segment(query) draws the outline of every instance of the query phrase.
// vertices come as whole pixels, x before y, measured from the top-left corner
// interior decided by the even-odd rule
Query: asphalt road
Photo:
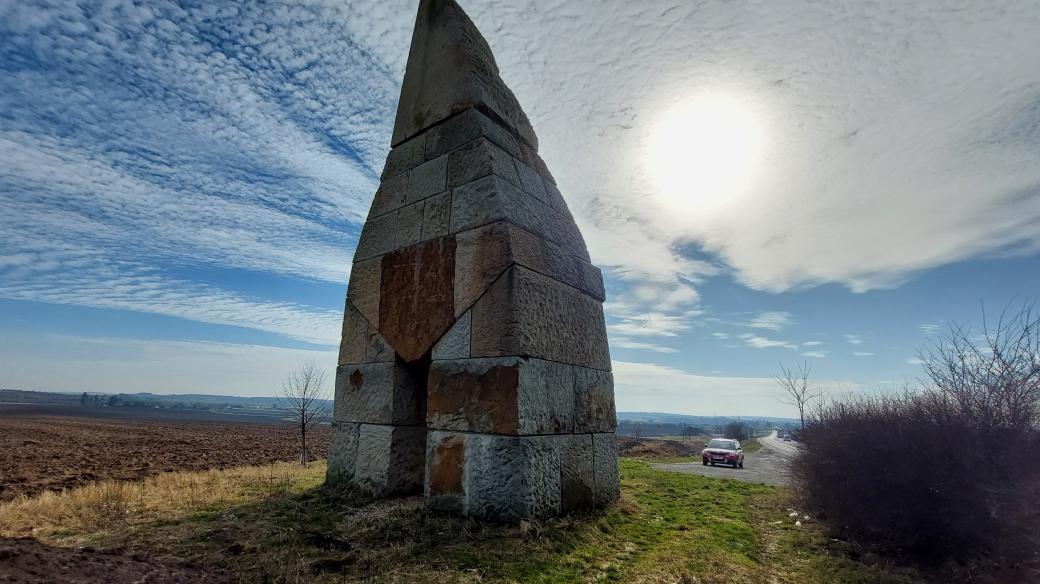
[[[775,432],[769,436],[759,439],[763,447],[757,452],[745,454],[744,469],[739,469],[723,466],[703,466],[701,462],[662,464],[653,465],[657,469],[690,474],[697,474],[717,478],[729,478],[737,480],[775,485],[786,485],[790,483],[789,470],[789,461],[797,452],[797,445],[778,439]]]

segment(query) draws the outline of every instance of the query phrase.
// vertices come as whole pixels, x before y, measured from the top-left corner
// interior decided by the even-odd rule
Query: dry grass
[[[56,540],[84,533],[104,534],[136,525],[193,514],[203,511],[271,497],[285,497],[296,490],[320,485],[324,478],[324,464],[314,464],[304,467],[291,463],[277,463],[272,465],[196,472],[178,472],[159,474],[139,482],[105,481],[61,492],[46,492],[36,497],[21,496],[0,506],[0,536],[9,537],[34,536],[43,533],[53,533]]]

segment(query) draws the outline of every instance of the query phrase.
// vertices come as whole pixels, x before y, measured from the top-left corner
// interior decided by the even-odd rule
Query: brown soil
[[[695,456],[699,455],[703,447],[703,442],[694,440],[685,443],[671,440],[664,440],[623,436],[618,436],[618,443],[621,456],[646,459],[658,459]]]
[[[21,494],[33,496],[45,491],[58,491],[102,480],[134,480],[168,471],[195,470],[266,464],[297,459],[299,455],[297,430],[291,425],[210,422],[132,421],[48,416],[38,417],[0,418],[0,501],[10,500]],[[308,440],[310,453],[319,459],[327,456],[329,428],[321,427]]]
[[[147,582],[153,584],[195,583],[202,584],[223,584],[232,582],[231,577],[226,574],[137,555],[130,556],[90,549],[72,549],[49,546],[29,538],[19,539],[0,538],[0,584],[51,584],[55,583],[82,584]]]

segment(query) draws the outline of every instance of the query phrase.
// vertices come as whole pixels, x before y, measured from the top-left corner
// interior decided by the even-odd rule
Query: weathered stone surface
[[[368,334],[366,360],[367,363],[372,363],[393,362],[395,359],[395,353],[393,349],[371,325],[368,329]]]
[[[574,394],[574,374],[572,366],[535,359],[505,357],[488,359],[465,359],[450,361],[435,361],[431,367],[428,383],[427,426],[435,429],[516,435],[549,434],[571,432],[573,428]]]
[[[348,299],[345,305],[341,336],[341,341],[338,359],[338,365],[366,362],[366,357],[369,326],[367,322]]]
[[[427,389],[427,426],[432,429],[491,433],[516,435],[519,430],[518,394],[520,390],[520,368],[517,359],[513,358],[497,359],[467,359],[452,361],[434,361],[431,366]]]
[[[521,500],[525,505],[523,516],[544,517],[558,515],[561,511],[561,457],[560,448],[562,441],[560,436],[532,436],[520,438],[520,442],[524,463],[524,486]]]
[[[425,161],[425,155],[427,135],[422,134],[396,146],[389,152],[381,177],[384,181],[391,177],[401,174],[417,166]]]
[[[615,432],[617,424],[615,406],[613,377],[612,372],[586,368],[575,368],[575,396],[574,400],[575,410],[575,426],[574,431],[580,433],[598,433]]]
[[[407,361],[414,361],[422,357],[453,323],[455,319],[453,307],[454,299],[453,289],[455,246],[454,238],[446,237],[427,241],[383,255],[381,270],[379,331],[401,357]]]
[[[386,253],[394,249],[396,232],[396,213],[388,213],[367,221],[363,227],[353,261],[357,262]]]
[[[470,357],[470,338],[471,316],[467,311],[459,318],[434,346],[432,353],[432,360],[463,359]]]
[[[422,232],[424,213],[424,201],[419,202],[402,207],[398,212],[397,227],[395,243],[395,248],[400,248],[418,243],[422,238]]]
[[[471,353],[473,357],[487,357],[511,355],[525,355],[565,363],[605,370],[611,369],[605,326],[601,304],[593,298],[573,288],[525,268],[515,265],[508,269],[472,308]]]
[[[574,393],[575,375],[573,366],[539,359],[520,359],[518,363],[520,371],[518,398],[519,424],[518,433],[523,434],[554,434],[573,432]]]
[[[333,419],[338,422],[357,422],[379,424],[421,424],[423,420],[423,393],[422,380],[403,363],[390,362],[341,366],[337,368]]]
[[[521,144],[521,153],[518,159],[525,164],[538,172],[542,176],[554,184],[556,184],[555,180],[544,161],[537,152],[537,148],[532,148],[525,144]]]
[[[403,206],[407,197],[409,181],[408,174],[406,173],[382,181],[375,194],[368,216],[373,218],[398,209]]]
[[[567,512],[595,506],[595,480],[593,468],[593,451],[592,434],[573,434],[560,436],[560,459],[561,471],[560,478],[561,506],[563,511]]]
[[[467,514],[479,517],[496,518],[515,520],[529,515],[530,498],[525,491],[525,466],[528,462],[520,444],[521,438],[473,434],[467,436],[466,462],[467,468],[465,506]]]
[[[405,202],[413,203],[446,190],[448,156],[442,156],[426,162],[411,170],[409,174],[409,187]]]
[[[425,199],[422,233],[422,240],[425,241],[434,238],[443,236],[448,234],[450,225],[451,192],[445,192]]]
[[[357,456],[357,448],[359,424],[346,422],[333,422],[330,440],[328,465],[327,470],[327,481],[336,484],[353,481]]]
[[[508,224],[500,221],[486,226],[459,234],[456,238],[455,272],[453,277],[454,313],[460,315],[471,307],[476,300],[489,288],[514,261],[512,250]]]
[[[547,203],[554,209],[572,220],[573,216],[559,188],[550,180],[543,177]]]
[[[484,137],[515,158],[522,156],[518,139],[512,133],[477,109],[469,109],[431,128],[425,135],[427,139],[426,159],[428,160],[449,152],[477,138]]]
[[[462,185],[482,177],[493,174],[501,177],[515,185],[521,186],[514,164],[514,159],[506,152],[485,138],[480,138],[461,147],[450,153],[448,165],[448,186],[453,187]]]
[[[456,233],[496,221],[505,220],[542,238],[559,243],[566,251],[588,261],[589,257],[583,239],[572,221],[536,198],[525,193],[496,175],[490,175],[457,188],[453,192],[451,219],[451,232]]]
[[[423,427],[395,426],[361,424],[359,428],[355,469],[355,482],[360,486],[375,493],[384,495],[420,492],[423,487],[423,477],[426,433]]]
[[[421,0],[412,39],[391,145],[397,145],[425,129],[458,113],[474,107],[490,112],[502,121],[532,147],[537,148],[537,138],[527,118],[513,94],[500,78],[497,65],[487,43],[468,17],[453,0]]]
[[[616,435],[612,433],[598,433],[592,435],[593,441],[593,459],[595,486],[594,497],[596,505],[604,505],[617,498],[620,492],[620,479],[618,465],[618,449]]]
[[[544,203],[548,204],[548,197],[545,189],[544,178],[533,169],[518,160],[514,160],[516,172],[520,182],[519,184],[524,192],[535,197]]]
[[[600,300],[604,297],[603,282],[598,268],[575,256],[567,253],[560,245],[546,240],[504,221],[499,221],[457,234],[456,268],[454,281],[455,313],[459,314],[468,309],[513,262],[577,288]]]
[[[429,431],[427,441],[425,493],[429,504],[434,509],[457,512],[463,512],[465,504],[465,486],[466,438],[464,434],[435,431]]]
[[[347,295],[348,300],[374,328],[379,326],[379,297],[381,266],[381,258],[377,257],[357,262],[352,266]]]

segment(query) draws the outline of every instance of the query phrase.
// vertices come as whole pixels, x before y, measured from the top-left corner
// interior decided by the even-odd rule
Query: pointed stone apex
[[[476,108],[495,119],[536,150],[537,139],[528,119],[511,90],[503,82],[489,46],[468,16],[454,0],[420,0],[418,12],[392,138],[393,148],[434,125],[469,108]]]

